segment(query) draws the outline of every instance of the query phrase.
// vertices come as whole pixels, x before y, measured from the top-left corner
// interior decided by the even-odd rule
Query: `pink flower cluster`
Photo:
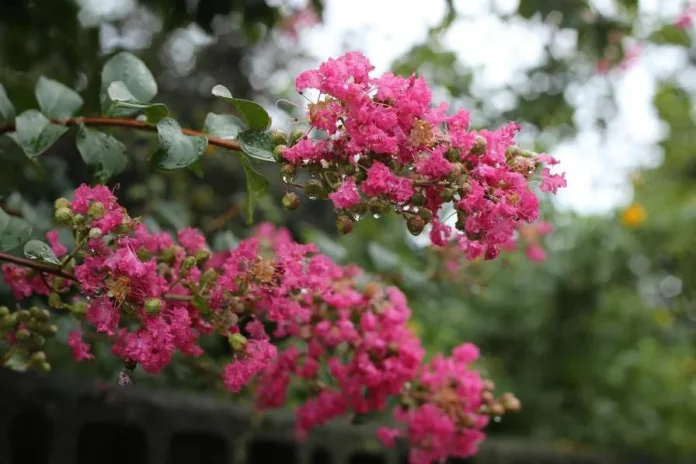
[[[462,110],[447,116],[447,104],[433,107],[431,91],[423,77],[400,77],[388,72],[379,77],[370,77],[373,66],[361,53],[350,52],[337,59],[330,59],[317,69],[304,72],[296,78],[297,90],[318,89],[323,99],[309,105],[307,116],[312,129],[323,131],[327,137],[312,140],[305,134],[294,145],[280,149],[284,162],[294,168],[306,166],[315,177],[311,186],[313,192],[323,191],[339,212],[341,224],[358,219],[368,211],[378,215],[392,209],[404,217],[412,233],[419,234],[428,223],[432,225],[430,234],[433,244],[442,245],[455,237],[453,228],[443,223],[441,217],[452,211],[457,215],[458,242],[471,258],[497,256],[499,246],[511,238],[518,222],[535,222],[539,214],[539,200],[530,186],[530,179],[539,178],[542,191],[554,193],[566,185],[564,174],[552,174],[549,167],[539,170],[540,165],[550,166],[558,163],[552,157],[521,150],[514,145],[514,137],[521,127],[513,122],[494,131],[469,129],[469,112]]]
[[[686,29],[690,28],[693,24],[693,19],[696,14],[696,3],[691,3],[685,8],[675,21],[674,25],[679,29]]]
[[[92,360],[91,339],[98,337],[111,343],[113,354],[123,359],[129,370],[137,365],[155,374],[171,363],[174,351],[195,358],[203,353],[197,342],[200,334],[217,334],[228,338],[234,354],[221,372],[225,387],[234,393],[249,388],[258,410],[284,407],[291,392],[307,399],[296,410],[297,435],[301,438],[314,428],[336,417],[386,411],[392,398],[400,400],[393,416],[406,428],[381,430],[379,437],[389,445],[397,435],[410,441],[412,463],[424,463],[449,456],[466,456],[475,452],[489,415],[502,415],[506,409],[493,399],[487,384],[471,366],[479,351],[469,343],[456,348],[451,359],[439,355],[426,364],[420,340],[406,327],[411,313],[402,291],[375,283],[359,284],[362,271],[354,266],[339,266],[311,245],[294,243],[288,232],[264,223],[253,238],[241,241],[236,249],[211,254],[202,235],[194,229],[182,229],[175,238],[165,233],[153,234],[128,216],[107,188],[82,186],[75,191],[74,201],[57,204],[63,222],[70,216],[78,249],[71,254],[77,262],[68,263],[66,269],[74,272],[77,281],[55,288],[52,282],[37,284],[32,270],[21,274],[13,264],[2,269],[18,299],[37,294],[57,295],[61,304],[81,321],[81,329],[70,333],[67,341],[77,361]],[[56,253],[67,253],[53,232],[49,239]],[[74,291],[80,295],[69,300]]]

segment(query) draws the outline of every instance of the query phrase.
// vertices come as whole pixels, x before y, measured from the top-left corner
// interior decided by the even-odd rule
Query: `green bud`
[[[55,292],[51,292],[48,298],[48,302],[49,306],[56,309],[60,308],[62,304],[62,300],[59,293]]]
[[[13,328],[17,325],[18,321],[16,313],[10,313],[9,315],[4,318],[0,319],[0,328],[5,329],[9,329]]]
[[[364,181],[367,177],[367,175],[365,171],[363,170],[359,170],[355,173],[354,177],[356,181],[357,185],[358,184]]]
[[[314,179],[307,182],[303,187],[306,195],[311,199],[315,199],[325,194],[325,190],[324,186],[322,182]]]
[[[353,176],[357,171],[357,169],[355,165],[351,163],[348,163],[344,165],[342,170],[345,175],[349,176]]]
[[[289,142],[290,146],[294,145],[304,136],[305,132],[304,130],[297,128],[291,131],[289,138]]]
[[[300,199],[298,195],[292,192],[290,192],[285,194],[282,198],[282,204],[285,209],[290,210],[294,210],[298,208],[300,204]]]
[[[422,193],[418,192],[415,192],[410,201],[410,204],[414,206],[421,206],[425,204],[425,197]]]
[[[20,341],[24,341],[27,340],[31,337],[31,333],[26,329],[23,328],[18,330],[15,334],[15,338]]]
[[[74,221],[74,217],[72,212],[69,208],[63,207],[64,208],[59,208],[55,211],[54,218],[57,223],[61,225],[70,225]]]
[[[419,216],[427,223],[428,223],[432,220],[433,216],[433,214],[431,210],[427,208],[421,208],[418,213]]]
[[[94,240],[98,240],[102,237],[103,233],[101,229],[97,227],[96,227],[89,229],[89,238]]]
[[[417,216],[411,216],[407,221],[407,227],[410,233],[415,236],[419,235],[424,229],[426,224],[425,220],[421,217],[416,215]]]
[[[273,150],[273,156],[276,162],[281,162],[284,160],[283,155],[284,151],[288,149],[287,145],[281,144],[276,146],[275,146]]]
[[[92,202],[89,207],[88,210],[88,215],[95,219],[97,219],[102,218],[105,214],[106,213],[105,206],[100,202]]]
[[[4,306],[0,306],[0,320],[4,319],[10,315],[10,312],[8,307]]]
[[[210,251],[206,249],[199,249],[195,254],[195,256],[196,264],[201,265],[208,261],[210,259],[211,255]]]
[[[368,200],[368,209],[371,214],[375,215],[379,215],[383,214],[384,208],[384,202],[381,198],[377,197],[373,197]]]
[[[368,210],[368,204],[365,200],[361,200],[358,204],[351,208],[351,211],[358,215],[358,216],[362,216],[366,214]]]
[[[30,312],[29,311],[24,309],[21,309],[16,312],[18,322],[25,323],[27,323],[31,318]]]
[[[274,130],[270,133],[270,137],[272,146],[276,147],[280,145],[287,145],[288,141],[288,135],[284,131],[278,130]]]
[[[352,219],[348,216],[344,214],[337,215],[336,224],[337,230],[342,234],[347,234],[351,232],[354,224]]]
[[[196,258],[193,256],[187,256],[183,261],[181,267],[183,269],[189,270],[193,268],[196,264]]]
[[[31,336],[31,342],[37,347],[42,347],[45,345],[46,341],[45,337],[36,333],[32,333]]]
[[[44,351],[37,351],[31,356],[29,361],[32,365],[36,365],[41,364],[46,362],[46,355]]]
[[[470,194],[472,190],[471,184],[467,181],[463,181],[458,190],[459,195],[463,198]]]
[[[86,315],[87,309],[88,306],[86,302],[81,301],[77,301],[79,302],[76,302],[70,306],[70,311],[76,318],[80,319]]]
[[[481,156],[485,154],[487,150],[487,142],[485,138],[479,135],[478,137],[477,135],[474,145],[471,150],[471,153],[478,156]]]
[[[40,309],[35,317],[37,321],[42,322],[47,322],[50,318],[50,313],[48,310],[44,309]]]
[[[43,362],[36,366],[36,369],[41,372],[46,373],[50,372],[51,370],[51,365],[47,362]]]
[[[159,314],[162,310],[163,304],[162,300],[158,298],[150,298],[146,300],[144,308],[147,313],[153,315]]]
[[[247,343],[247,339],[240,333],[235,333],[228,336],[228,341],[231,347],[235,351],[240,351],[245,348]]]
[[[78,226],[84,224],[85,220],[84,216],[81,214],[75,214],[72,219],[73,225]]]
[[[45,336],[48,337],[52,337],[56,335],[58,331],[58,327],[54,324],[49,324],[51,325],[45,325],[41,327],[40,333]]]
[[[453,183],[458,181],[462,175],[462,165],[459,163],[454,163],[450,172],[447,176],[446,178],[448,181]]]
[[[454,148],[450,147],[447,151],[445,155],[446,159],[451,162],[457,162],[461,160],[461,152],[458,150]]]
[[[57,210],[63,208],[70,208],[70,203],[67,199],[63,198],[58,198],[54,203],[54,209]]]
[[[454,189],[446,188],[440,192],[440,198],[445,202],[449,202],[453,200],[454,198],[455,193]]]
[[[208,284],[216,282],[218,277],[218,273],[213,269],[209,268],[202,274],[201,279],[201,285],[208,285]]]
[[[176,256],[176,251],[174,247],[169,247],[165,249],[164,249],[161,254],[160,256],[163,261],[170,262],[174,260]]]
[[[508,147],[507,148],[505,153],[507,159],[512,159],[516,157],[521,155],[522,151],[521,151],[520,147],[513,145]]]
[[[292,164],[287,163],[282,165],[281,170],[281,175],[284,179],[292,179],[296,174],[297,170],[296,166]]]

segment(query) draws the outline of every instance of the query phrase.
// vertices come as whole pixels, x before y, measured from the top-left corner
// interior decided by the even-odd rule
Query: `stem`
[[[77,254],[82,247],[86,242],[89,237],[88,233],[77,243],[75,247],[72,251],[63,261],[60,267],[62,269],[64,269]]]
[[[8,351],[0,360],[0,366],[4,366],[15,353],[16,351],[16,346],[13,345]]]
[[[0,252],[0,261],[3,261],[32,269],[40,273],[45,273],[53,275],[77,282],[78,280],[75,275],[65,271],[59,266],[38,262],[30,259],[18,257],[5,252]],[[187,295],[164,294],[163,299],[170,301],[179,301],[183,302],[192,300],[193,296]]]
[[[68,127],[81,125],[90,126],[125,127],[143,131],[153,132],[157,132],[157,126],[153,124],[133,119],[123,118],[99,117],[74,117],[76,118],[52,119],[51,123]],[[223,139],[218,137],[210,136],[202,132],[186,128],[182,128],[182,133],[193,136],[205,136],[208,140],[208,144],[232,150],[241,151],[241,147],[237,141]],[[5,133],[12,132],[16,130],[15,124],[0,126],[0,135]]]

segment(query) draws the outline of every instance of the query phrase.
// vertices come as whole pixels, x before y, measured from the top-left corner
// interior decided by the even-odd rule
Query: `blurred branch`
[[[151,132],[157,132],[157,126],[146,122],[132,119],[103,117],[75,117],[77,118],[55,119],[51,120],[51,123],[69,127],[82,125],[91,126],[124,127]],[[205,136],[208,140],[209,144],[224,148],[231,150],[241,150],[239,143],[235,141],[222,139],[217,137],[210,136],[200,131],[184,128],[182,128],[182,133],[192,136]],[[12,132],[16,130],[15,124],[0,126],[0,134]]]

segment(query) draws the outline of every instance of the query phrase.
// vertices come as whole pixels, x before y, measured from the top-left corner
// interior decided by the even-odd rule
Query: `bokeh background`
[[[0,9],[0,79],[19,111],[36,106],[32,89],[41,74],[77,88],[86,99],[85,114],[98,114],[99,70],[109,56],[120,49],[135,52],[150,66],[160,85],[159,97],[185,126],[200,128],[207,111],[225,112],[209,93],[214,84],[225,84],[235,96],[258,100],[271,112],[276,128],[294,128],[306,102],[292,89],[295,74],[347,50],[362,50],[381,71],[424,74],[434,89],[435,100],[471,110],[474,126],[489,128],[514,119],[523,125],[519,145],[559,157],[567,174],[568,188],[553,200],[545,198],[544,219],[555,226],[548,236],[533,228],[521,232],[520,246],[492,262],[465,263],[451,250],[435,250],[410,236],[398,217],[360,220],[351,236],[337,237],[330,203],[304,201],[299,211],[288,213],[279,208],[283,187],[276,167],[260,166],[271,181],[271,193],[262,200],[257,218],[288,226],[297,240],[314,241],[337,262],[360,264],[377,279],[399,285],[408,295],[416,317],[412,329],[420,333],[430,353],[449,349],[465,339],[480,345],[484,356],[479,366],[503,389],[514,391],[523,402],[523,413],[491,425],[489,433],[547,441],[563,448],[611,450],[658,456],[666,461],[696,454],[696,133],[694,107],[696,84],[694,30],[681,15],[690,5],[680,0],[378,0],[270,1],[240,0],[3,0]],[[118,178],[120,199],[152,227],[167,230],[193,225],[204,228],[214,249],[229,248],[252,231],[243,218],[245,179],[235,157],[211,149],[204,163],[205,176],[201,179],[184,172],[154,174],[145,163],[155,144],[151,137],[119,131],[130,148],[130,167]],[[52,200],[91,178],[69,136],[40,158],[44,174],[33,166],[6,137],[0,138],[0,194],[5,208],[20,210],[39,232],[51,229]],[[225,360],[224,342],[206,340],[209,355],[198,365],[178,364],[156,379],[138,371],[138,380],[148,385],[212,392],[218,381],[213,371]],[[55,370],[114,380],[121,367],[102,346],[97,348],[98,362],[76,366],[63,344],[71,322],[62,319],[51,361]],[[543,261],[527,259],[529,246],[542,246],[548,256]],[[4,283],[0,295],[3,303],[13,304]]]

